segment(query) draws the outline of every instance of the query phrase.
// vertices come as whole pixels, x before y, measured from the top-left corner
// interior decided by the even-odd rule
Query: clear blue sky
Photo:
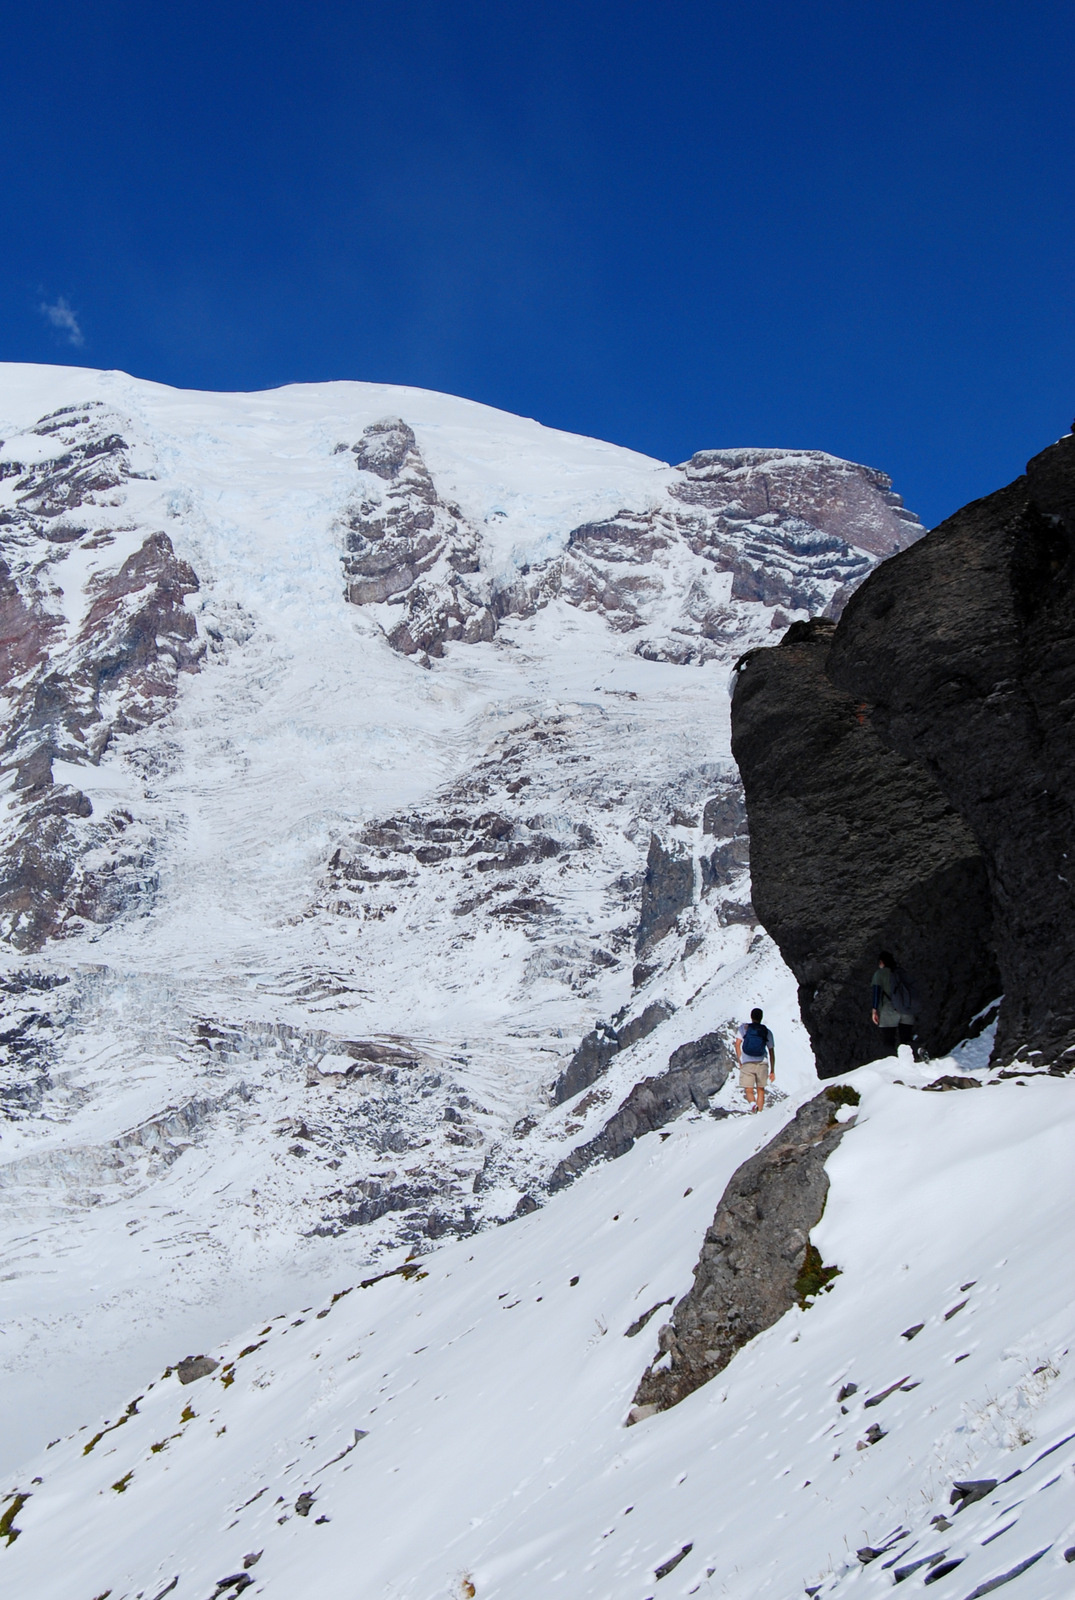
[[[336,377],[445,389],[678,462],[699,448],[747,443],[819,447],[882,467],[928,523],[1016,475],[1028,455],[1068,429],[1075,406],[1075,6],[1043,0],[735,0],[593,3],[589,0],[311,0],[55,3],[7,5],[0,37],[0,359],[111,366],[180,386],[241,389]]]

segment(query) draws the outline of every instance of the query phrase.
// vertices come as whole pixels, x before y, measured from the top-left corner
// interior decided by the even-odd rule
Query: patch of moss
[[[14,1520],[29,1498],[29,1494],[15,1493],[9,1505],[0,1517],[0,1537],[5,1537],[8,1545],[12,1544],[22,1531],[14,1527]]]
[[[133,1469],[110,1486],[115,1492],[120,1493],[125,1492],[133,1476]]]
[[[229,1363],[224,1369],[220,1377],[221,1384],[225,1389],[234,1383],[235,1379],[234,1363]]]
[[[861,1099],[860,1093],[850,1085],[844,1084],[837,1084],[829,1087],[824,1091],[825,1097],[834,1107],[847,1106],[857,1107],[860,1103]]]
[[[794,1291],[799,1307],[807,1310],[809,1301],[823,1291],[830,1289],[832,1281],[842,1271],[837,1267],[824,1265],[819,1250],[812,1244],[808,1244],[800,1271],[794,1286]]]
[[[129,1404],[125,1412],[114,1425],[107,1426],[98,1432],[83,1448],[83,1454],[88,1455],[106,1434],[125,1424],[132,1416],[137,1414],[138,1403],[144,1396],[139,1396]]]
[[[181,1414],[180,1421],[184,1423],[195,1419],[195,1414],[190,1404],[187,1404]]]

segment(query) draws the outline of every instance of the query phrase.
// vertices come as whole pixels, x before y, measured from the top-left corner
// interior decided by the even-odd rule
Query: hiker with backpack
[[[896,1054],[900,1044],[912,1044],[915,1032],[915,1005],[911,986],[890,952],[881,950],[877,959],[877,968],[872,979],[872,1022],[879,1027],[887,1054]]]
[[[751,1012],[750,1022],[741,1024],[734,1044],[740,1071],[740,1084],[754,1114],[762,1111],[765,1103],[766,1083],[775,1080],[775,1042],[773,1034],[763,1023],[763,1011],[756,1007]]]

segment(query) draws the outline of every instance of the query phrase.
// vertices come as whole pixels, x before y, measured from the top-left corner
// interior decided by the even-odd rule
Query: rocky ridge
[[[745,603],[836,615],[876,559],[904,547],[924,531],[883,474],[813,451],[704,451],[676,469],[663,498],[645,510],[622,509],[613,517],[571,529],[562,553],[502,575],[485,569],[482,560],[482,531],[438,491],[411,428],[402,418],[388,417],[368,426],[351,451],[363,481],[341,521],[347,598],[354,604],[399,607],[398,621],[382,611],[387,638],[403,654],[440,658],[446,643],[488,641],[504,616],[528,617],[558,597],[583,610],[598,610],[619,633],[643,633],[632,648],[646,659],[684,665],[718,658],[742,633]]]
[[[88,924],[107,924],[152,890],[152,832],[122,807],[92,821],[93,804],[75,783],[55,779],[54,763],[97,765],[116,737],[137,733],[163,717],[176,695],[180,674],[197,670],[204,648],[184,600],[199,588],[191,566],[177,557],[167,532],[134,527],[124,515],[130,481],[151,475],[132,464],[132,450],[119,430],[125,420],[97,400],[48,415],[22,436],[8,441],[0,465],[0,611],[5,639],[0,657],[0,696],[4,700],[2,759],[12,795],[0,860],[0,931],[17,950],[37,950],[47,939],[84,931]]]

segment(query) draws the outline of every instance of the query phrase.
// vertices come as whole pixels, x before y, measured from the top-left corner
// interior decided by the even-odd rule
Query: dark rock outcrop
[[[758,916],[798,979],[800,1008],[821,1077],[839,1074],[885,1053],[870,1016],[870,982],[879,949],[893,949],[915,982],[920,1040],[934,1055],[948,1051],[965,1035],[971,1019],[1000,992],[992,944],[991,904],[985,864],[969,829],[922,762],[895,752],[882,740],[862,700],[833,686],[827,671],[836,625],[820,619],[790,628],[777,648],[755,651],[741,664],[733,701],[733,750],[744,780],[750,822],[752,897]]]
[[[636,952],[640,954],[646,947],[658,941],[672,928],[680,912],[692,904],[694,893],[694,865],[690,851],[676,848],[674,843],[666,845],[653,833],[650,840],[642,892],[639,924],[636,935]]]
[[[875,572],[852,599],[835,631],[818,622],[794,625],[776,650],[753,653],[742,662],[733,702],[733,748],[744,778],[751,829],[754,904],[800,981],[800,1000],[823,1076],[876,1055],[865,1020],[869,971],[878,947],[892,948],[919,989],[921,1037],[934,1052],[949,1049],[989,999],[1003,991],[994,1058],[1005,1062],[1021,1054],[1061,1068],[1075,1060],[1075,911],[1071,859],[1075,817],[1075,440],[1069,435],[1030,461],[1025,477],[964,509]]]
[[[548,1188],[554,1192],[566,1186],[595,1161],[617,1158],[627,1152],[638,1138],[667,1124],[693,1105],[700,1110],[707,1109],[710,1096],[722,1087],[735,1061],[729,1048],[719,1035],[711,1034],[682,1047],[671,1055],[668,1072],[639,1081],[596,1137],[577,1148],[560,1162],[549,1179]]]
[[[739,836],[747,833],[747,820],[745,806],[737,785],[734,789],[730,786],[722,792],[710,798],[706,803],[703,811],[702,826],[704,834],[719,837]]]
[[[649,1005],[638,1015],[617,1028],[609,1024],[601,1024],[584,1037],[564,1071],[556,1081],[551,1092],[552,1104],[563,1104],[606,1073],[613,1056],[648,1035],[672,1014],[674,1008],[664,1000]]]
[[[188,564],[177,558],[168,535],[155,532],[116,570],[101,574],[92,584],[89,607],[75,642],[62,657],[37,663],[39,670],[12,698],[4,756],[17,770],[15,785],[22,799],[17,828],[0,857],[0,931],[20,950],[37,950],[49,939],[87,921],[106,924],[155,887],[152,838],[127,812],[117,811],[91,824],[92,804],[77,788],[53,782],[52,763],[57,756],[76,764],[97,764],[116,735],[136,731],[161,718],[175,699],[180,673],[198,670],[201,654],[195,619],[185,606],[186,596],[198,590],[198,579]],[[101,852],[101,864],[88,870],[84,862],[91,851]],[[31,649],[36,649],[32,631],[25,636]]]
[[[658,1357],[644,1375],[635,1396],[635,1405],[663,1410],[673,1406],[722,1370],[745,1344],[773,1324],[810,1291],[804,1281],[811,1262],[810,1232],[822,1216],[828,1191],[825,1163],[850,1124],[835,1122],[836,1106],[825,1091],[807,1103],[763,1149],[740,1166],[728,1183],[707,1233],[691,1290],[675,1306],[671,1322],[660,1329]]]
[[[997,958],[1004,990],[995,1054],[1000,1061],[1028,1051],[1047,1063],[1071,1064],[1075,1050],[1075,540],[1075,437],[1068,435],[1033,459],[1013,485],[962,509],[914,548],[880,569],[850,606],[833,643],[829,671],[838,688],[867,702],[871,721],[888,746],[925,764],[973,833],[986,864],[993,901]]]

